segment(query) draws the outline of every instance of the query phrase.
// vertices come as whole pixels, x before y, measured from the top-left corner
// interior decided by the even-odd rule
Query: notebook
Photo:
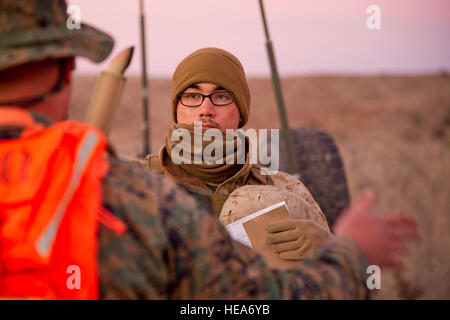
[[[275,222],[279,222],[292,219],[285,201],[282,201],[249,215],[226,226],[227,231],[228,231],[233,239],[252,248],[256,251],[264,256],[269,266],[280,268],[288,268],[293,266],[298,261],[280,259],[278,254],[274,252],[266,242],[267,236],[267,226]]]

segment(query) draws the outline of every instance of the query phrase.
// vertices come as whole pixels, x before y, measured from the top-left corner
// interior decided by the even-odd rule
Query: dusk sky
[[[362,74],[385,73],[426,73],[450,70],[450,0],[302,0],[265,0],[264,4],[279,71],[282,76],[322,73],[341,73]],[[220,47],[233,53],[241,60],[248,76],[268,76],[270,72],[266,50],[263,26],[257,0],[229,0],[225,1],[207,0],[145,0],[148,76],[170,78],[176,66],[188,54],[200,48],[210,46]],[[139,74],[141,66],[139,23],[139,0],[69,0],[68,3],[79,6],[81,11],[81,21],[106,31],[116,39],[113,54],[129,46],[135,45],[135,54],[127,74]],[[370,15],[365,11],[369,5],[377,5],[381,11],[381,30],[369,30],[365,24]],[[109,61],[112,55],[104,63],[97,65],[81,58],[77,62],[77,73],[98,73]]]

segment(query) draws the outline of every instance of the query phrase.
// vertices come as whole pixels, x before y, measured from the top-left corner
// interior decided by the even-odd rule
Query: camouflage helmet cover
[[[84,56],[95,62],[101,62],[111,53],[114,42],[112,37],[88,25],[81,23],[79,29],[69,29],[66,24],[68,17],[66,0],[0,0],[0,70],[2,70],[26,63],[41,60],[74,56]]]

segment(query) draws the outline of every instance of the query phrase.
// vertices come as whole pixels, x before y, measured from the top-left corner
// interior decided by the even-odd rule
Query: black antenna
[[[141,96],[142,94],[143,120],[142,124],[143,138],[143,144],[142,157],[144,157],[150,153],[150,141],[149,118],[149,98],[148,100],[149,89],[147,81],[146,58],[146,53],[145,30],[145,21],[143,0],[140,0],[140,24],[141,42],[142,64],[142,71],[141,75],[142,89]]]

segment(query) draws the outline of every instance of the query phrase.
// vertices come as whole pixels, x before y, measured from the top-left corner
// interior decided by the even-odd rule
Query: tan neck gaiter
[[[169,130],[165,143],[165,147],[172,162],[180,167],[189,175],[197,178],[205,182],[216,183],[222,183],[235,175],[245,164],[238,164],[238,159],[246,159],[247,147],[247,139],[245,139],[245,147],[239,148],[238,138],[234,136],[227,137],[226,132],[218,129],[203,129],[200,127],[194,128],[194,125],[178,124],[174,124]],[[217,137],[222,136],[222,141]],[[173,137],[176,141],[171,141]],[[221,148],[222,154],[219,153]]]

